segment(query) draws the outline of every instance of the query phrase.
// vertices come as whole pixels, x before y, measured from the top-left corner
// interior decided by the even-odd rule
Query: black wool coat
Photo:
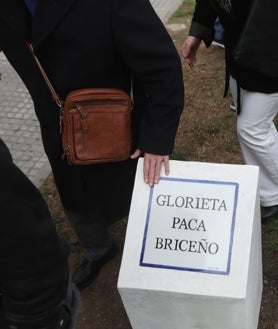
[[[139,148],[144,152],[163,155],[172,153],[175,136],[183,106],[184,97],[182,72],[180,58],[171,39],[148,0],[38,0],[35,15],[32,19],[22,0],[11,0],[0,3],[0,46],[27,86],[34,101],[35,109],[41,125],[44,147],[50,161],[63,206],[86,217],[90,211],[88,203],[94,201],[106,213],[108,201],[112,216],[117,217],[127,213],[132,192],[136,161],[129,160],[119,163],[91,166],[68,166],[61,158],[62,151],[59,130],[59,112],[46,87],[25,46],[26,39],[32,42],[35,51],[60,97],[64,98],[71,90],[90,87],[109,88],[119,88],[129,93],[131,88],[131,81],[135,81],[134,87],[133,132],[133,148]]]
[[[241,67],[235,63],[233,56],[236,47],[247,20],[253,0],[231,0],[232,12],[230,13],[225,12],[219,3],[224,2],[220,0],[196,0],[196,4],[195,11],[193,16],[191,30],[190,34],[203,39],[207,46],[210,45],[214,37],[214,23],[216,18],[219,17],[225,31],[224,37],[226,57],[226,61],[229,73],[236,79],[241,88],[251,91],[266,93],[278,92],[278,77],[269,77],[259,73],[254,70]],[[270,48],[263,45],[267,37],[264,33],[262,25],[262,44],[257,47],[265,47],[266,51]]]

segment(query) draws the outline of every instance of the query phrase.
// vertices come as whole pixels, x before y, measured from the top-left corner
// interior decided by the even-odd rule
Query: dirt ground
[[[224,80],[224,50],[218,47],[212,46],[207,50],[203,44],[199,50],[197,63],[192,71],[184,65],[185,103],[185,110],[181,120],[176,142],[173,158],[179,160],[243,164],[242,158],[236,135],[236,114],[228,108],[232,97],[223,98]],[[124,242],[127,217],[111,226],[111,232],[119,248],[119,253],[110,263],[106,264],[97,279],[81,293],[81,305],[75,329],[130,329],[131,327],[116,287]],[[266,225],[262,226],[263,256],[263,296],[258,329],[278,329],[278,219],[274,218]],[[74,236],[63,215],[57,192],[51,174],[43,185],[41,190],[48,203],[59,233],[70,241],[74,241]],[[192,13],[194,1],[186,0],[184,5],[180,8],[170,20],[167,25],[168,30],[174,41],[179,52],[183,41],[187,33]],[[78,245],[72,244],[72,251],[70,259],[70,265],[71,269],[82,259],[82,252]],[[184,29],[173,32],[174,24],[185,24]]]

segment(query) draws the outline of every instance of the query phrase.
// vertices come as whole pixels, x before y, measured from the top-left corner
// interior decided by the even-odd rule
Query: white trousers
[[[278,111],[278,93],[267,94],[249,91],[241,89],[241,110],[237,120],[237,133],[244,160],[249,165],[257,165],[260,169],[260,190],[261,206],[267,206],[278,205],[278,133],[273,121]],[[235,89],[231,88],[233,94],[233,98],[236,99],[236,95],[234,95]],[[233,79],[231,78],[232,83],[234,83]]]

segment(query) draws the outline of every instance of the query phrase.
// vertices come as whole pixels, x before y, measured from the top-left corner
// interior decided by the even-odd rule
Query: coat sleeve
[[[189,32],[189,35],[197,37],[199,39],[203,40],[207,47],[209,47],[214,38],[215,31],[214,28],[214,24],[217,17],[217,13],[211,5],[209,0],[196,0],[196,4]]]
[[[145,100],[142,115],[141,124],[138,141],[138,147],[145,152],[164,155],[172,152],[176,133],[184,103],[184,90],[181,61],[178,53],[170,36],[148,0],[119,0],[115,1],[111,1],[111,11],[112,29],[116,46],[121,56],[128,66],[138,84],[145,92]],[[136,103],[136,97],[139,97],[135,89],[135,105]]]
[[[2,52],[3,48],[3,34],[2,36],[3,32],[3,23],[0,17],[0,52]],[[2,34],[1,32],[2,30]]]

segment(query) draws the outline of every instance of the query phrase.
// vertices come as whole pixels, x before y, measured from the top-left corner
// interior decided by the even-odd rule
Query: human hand
[[[170,170],[169,163],[169,155],[157,155],[148,153],[144,153],[144,157],[143,174],[145,183],[149,185],[151,187],[159,182],[161,174],[162,164],[163,162],[165,169],[165,175],[169,175]],[[131,156],[132,159],[138,158],[142,153],[138,148]]]
[[[182,55],[186,63],[191,67],[193,67],[196,62],[196,59],[197,51],[201,43],[201,40],[193,36],[188,36],[186,40],[184,42],[182,46]]]

